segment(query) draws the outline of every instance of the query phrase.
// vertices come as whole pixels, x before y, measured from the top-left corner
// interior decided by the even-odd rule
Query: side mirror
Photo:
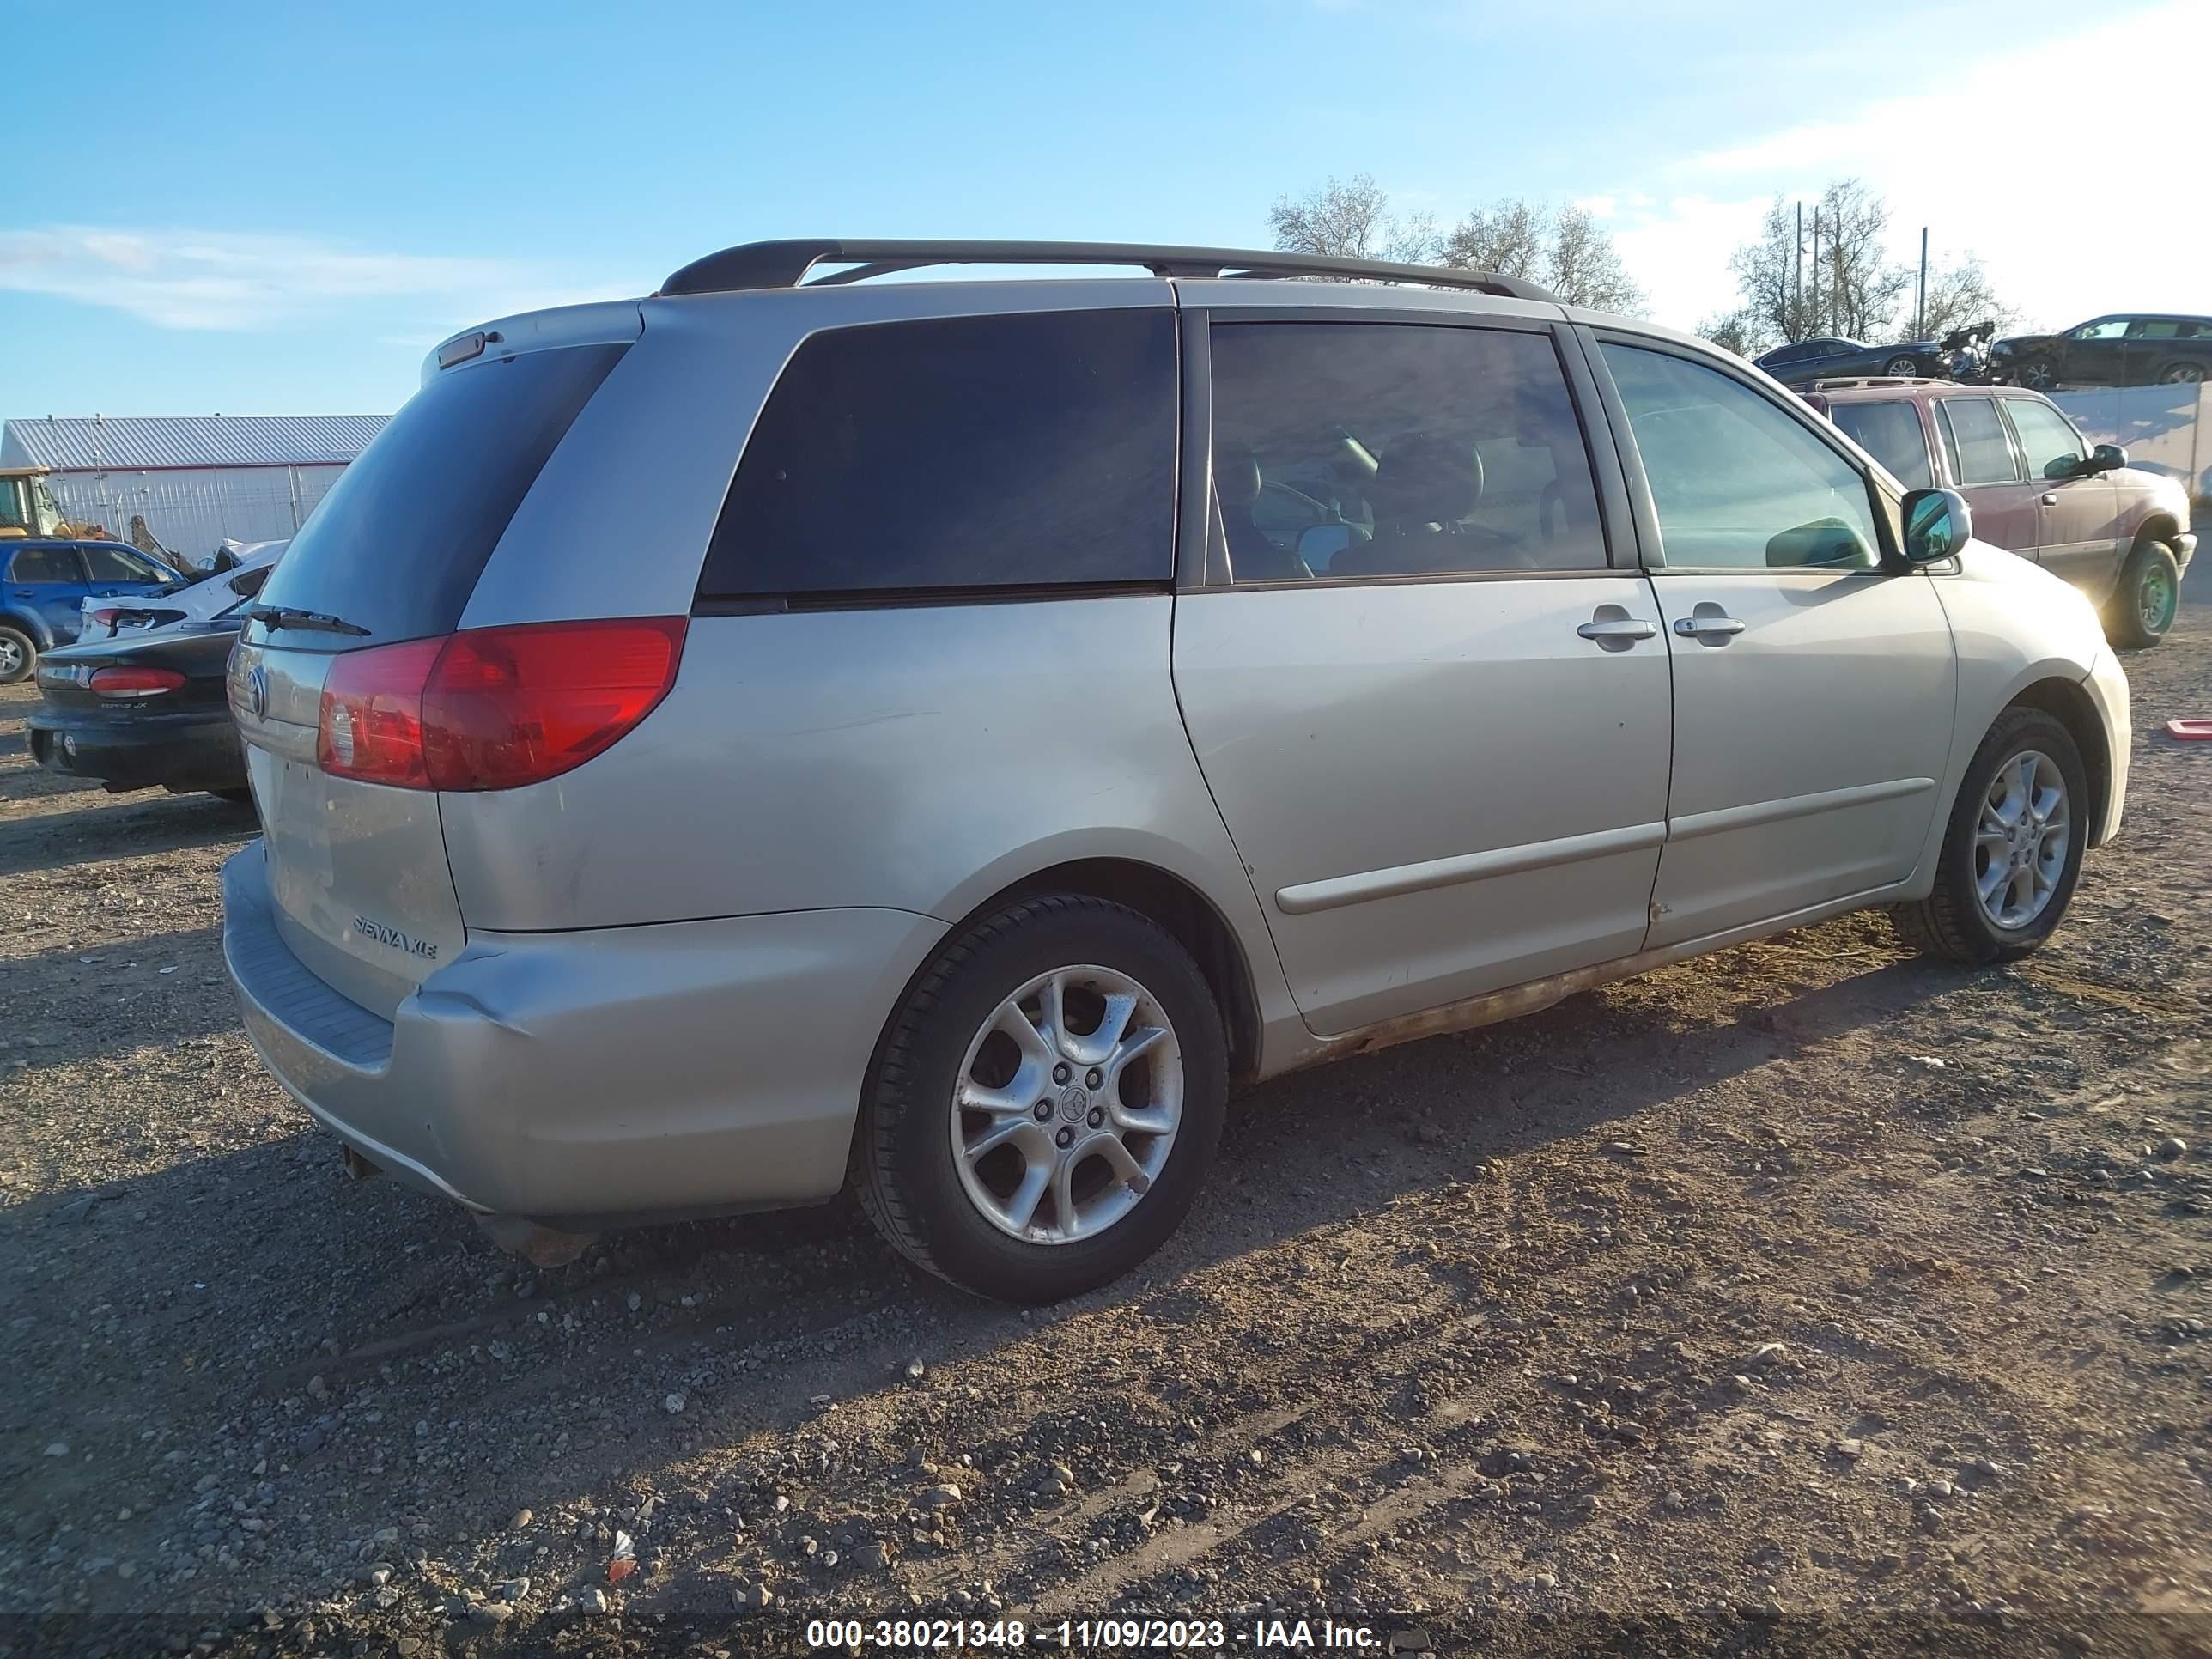
[[[2101,443],[2095,446],[2092,453],[2080,470],[2086,474],[2094,475],[2124,468],[2128,464],[2127,453],[2124,447],[2112,443]]]
[[[1948,489],[1921,489],[1907,494],[1903,503],[1905,558],[1915,566],[1937,562],[1954,556],[1972,536],[1972,510],[1963,495]]]

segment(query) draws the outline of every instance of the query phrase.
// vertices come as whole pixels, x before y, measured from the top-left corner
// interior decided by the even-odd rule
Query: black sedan
[[[2044,391],[2069,385],[2127,386],[2160,384],[2197,386],[2212,377],[2212,316],[2170,313],[2119,313],[2098,318],[2054,334],[2008,337],[1995,343],[1990,378]]]
[[[1946,377],[1949,355],[1943,342],[1929,339],[1877,347],[1843,337],[1824,337],[1800,341],[1776,347],[1755,359],[1755,363],[1787,386],[1803,386],[1816,379],[1881,376]]]
[[[42,701],[27,721],[33,754],[39,765],[53,773],[102,784],[111,793],[159,787],[175,793],[205,792],[234,802],[249,799],[242,747],[227,702],[225,671],[242,619],[230,616],[55,650],[41,657],[36,673]]]

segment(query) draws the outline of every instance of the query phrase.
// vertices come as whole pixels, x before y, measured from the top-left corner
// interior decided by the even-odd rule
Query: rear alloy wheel
[[[34,666],[37,654],[34,642],[27,635],[11,626],[0,626],[0,684],[17,683],[27,677]]]
[[[1226,1093],[1226,1044],[1221,1018],[1206,978],[1177,941],[1137,912],[1085,895],[1023,899],[988,918],[947,947],[913,988],[884,1037],[856,1135],[854,1178],[864,1206],[890,1243],[919,1265],[977,1294],[1026,1304],[1060,1300],[1121,1276],[1155,1251],[1191,1207],[1218,1140]]]
[[[1964,780],[1947,828],[1934,888],[1928,899],[1894,907],[1892,913],[1904,942],[1926,953],[1976,966],[2009,960],[2033,951],[2055,929],[2070,900],[2091,826],[2086,776],[2077,745],[2062,722],[2038,708],[2014,708],[2000,717],[1978,748]]]
[[[1883,373],[1889,376],[1909,377],[1917,376],[1920,371],[1916,359],[1907,356],[1900,356],[1892,359],[1885,365]]]
[[[2106,630],[2113,643],[2127,648],[2143,648],[2157,645],[2172,626],[2178,611],[2180,578],[2179,566],[2172,551],[2163,542],[2149,539],[2139,542],[2130,554],[2106,607]]]
[[[2168,384],[2201,384],[2207,375],[2204,364],[2193,362],[2178,362],[2163,368],[2158,377],[2159,382]]]

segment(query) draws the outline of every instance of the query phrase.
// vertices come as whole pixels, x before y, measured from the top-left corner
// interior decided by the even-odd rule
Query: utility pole
[[[1801,329],[1804,320],[1803,305],[1804,220],[1802,199],[1796,204],[1796,231],[1795,246],[1795,270],[1791,311],[1791,324],[1793,330]]]
[[[1812,260],[1814,276],[1811,305],[1813,327],[1807,331],[1812,334],[1819,333],[1819,315],[1820,306],[1819,289],[1820,261],[1820,209],[1816,206],[1814,216],[1812,240]]]
[[[1926,329],[1929,234],[1929,228],[1923,226],[1921,241],[1921,250],[1914,337],[1917,340],[1923,335]]]

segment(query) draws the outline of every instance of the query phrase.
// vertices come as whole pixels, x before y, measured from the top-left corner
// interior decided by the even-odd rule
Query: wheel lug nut
[[[1049,1121],[1053,1112],[1053,1103],[1048,1100],[1039,1100],[1033,1109],[1035,1118],[1041,1122]]]
[[[1063,1061],[1054,1067],[1053,1076],[1055,1083],[1065,1085],[1069,1081],[1072,1076],[1072,1068]]]
[[[1093,1109],[1088,1115],[1088,1122],[1091,1127],[1095,1128],[1102,1126],[1104,1119],[1104,1115],[1102,1109]]]
[[[1103,1080],[1103,1072],[1097,1068],[1091,1068],[1086,1074],[1086,1085],[1094,1089],[1101,1086]]]
[[[1063,1127],[1055,1137],[1057,1146],[1064,1149],[1072,1146],[1074,1137],[1073,1129]]]

